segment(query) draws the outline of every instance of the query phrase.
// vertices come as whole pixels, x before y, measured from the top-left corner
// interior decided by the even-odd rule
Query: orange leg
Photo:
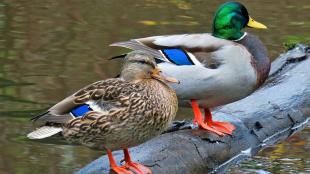
[[[199,124],[197,125],[201,128],[209,131],[215,133],[220,136],[224,136],[224,133],[223,133],[218,130],[217,130],[210,126],[206,123],[204,121],[202,117],[202,113],[201,112],[198,104],[196,100],[191,100],[191,104],[193,109],[194,115],[194,124]]]
[[[235,131],[235,126],[232,124],[228,122],[213,121],[212,118],[212,114],[210,110],[206,108],[204,108],[205,116],[205,118],[204,122],[208,125],[217,130],[223,133],[227,133],[226,134],[232,135],[233,131],[234,129]]]
[[[108,160],[109,158],[110,166],[111,170],[118,174],[134,174],[134,173],[128,170],[124,167],[122,166],[117,166],[117,165],[114,159],[111,151],[109,150],[107,150]]]
[[[145,166],[141,164],[134,162],[132,162],[128,149],[127,148],[122,151],[124,151],[125,163],[125,167],[130,169],[130,170],[135,172],[137,174],[152,174],[151,170]]]

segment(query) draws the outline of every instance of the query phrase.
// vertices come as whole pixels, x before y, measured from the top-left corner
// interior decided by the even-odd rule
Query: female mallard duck
[[[270,61],[268,57],[266,48],[260,40],[255,36],[242,31],[246,26],[254,28],[267,28],[266,26],[253,20],[248,14],[247,9],[241,4],[237,2],[227,2],[220,6],[214,17],[212,33],[172,35],[158,36],[135,39],[128,41],[111,44],[111,46],[119,46],[137,50],[143,50],[161,59],[159,66],[164,73],[171,75],[177,78],[182,83],[179,85],[171,85],[176,90],[181,106],[192,106],[195,116],[194,121],[200,127],[220,135],[231,134],[235,128],[232,124],[225,122],[221,122],[213,121],[209,108],[215,107],[233,102],[241,99],[249,95],[265,81],[268,75],[270,67]],[[205,114],[204,120],[200,111],[199,106],[204,108]]]
[[[176,94],[165,82],[179,82],[173,78],[165,77],[161,75],[159,70],[156,66],[154,57],[138,51],[127,54],[120,78],[109,79],[96,82],[82,89],[53,106],[44,114],[34,118],[35,121],[43,122],[43,126],[28,134],[29,139],[40,139],[48,137],[61,132],[65,139],[72,143],[78,143],[96,149],[106,149],[109,158],[111,169],[117,173],[126,174],[133,174],[131,170],[138,174],[144,174],[151,173],[150,169],[140,164],[131,161],[127,148],[140,144],[158,135],[168,127],[174,118],[176,114],[178,106]],[[126,162],[124,166],[117,166],[110,151],[123,149]]]

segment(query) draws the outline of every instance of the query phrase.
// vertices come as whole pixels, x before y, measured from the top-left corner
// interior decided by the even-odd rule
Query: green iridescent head
[[[224,39],[233,40],[237,40],[241,38],[244,34],[245,33],[241,30],[247,26],[253,28],[259,28],[263,29],[267,28],[266,26],[260,23],[253,20],[249,15],[247,10],[241,3],[235,2],[228,2],[221,5],[215,14],[213,21],[213,27],[212,32],[213,36]]]

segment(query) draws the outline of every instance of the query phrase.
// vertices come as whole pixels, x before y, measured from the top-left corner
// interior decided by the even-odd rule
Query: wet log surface
[[[264,85],[254,93],[246,98],[237,102],[227,105],[213,112],[216,120],[228,121],[234,124],[237,128],[232,136],[219,137],[211,133],[197,129],[191,129],[193,125],[190,121],[178,121],[165,133],[137,147],[131,148],[131,153],[133,160],[142,163],[151,168],[154,174],[190,174],[221,173],[225,172],[230,166],[254,155],[264,148],[288,137],[306,127],[310,120],[310,48],[299,44],[298,46],[277,58],[272,64],[272,68],[268,79]],[[109,173],[109,163],[107,157],[103,156],[76,172],[82,174],[96,174]],[[122,161],[123,155],[121,150],[113,153],[118,161]]]

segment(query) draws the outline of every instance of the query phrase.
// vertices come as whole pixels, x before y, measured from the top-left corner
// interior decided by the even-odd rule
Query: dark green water
[[[209,32],[213,13],[218,5],[225,1],[207,0],[134,0],[129,1],[121,0],[94,0],[90,1],[74,0],[30,0],[0,0],[0,152],[0,174],[15,173],[52,173],[71,173],[75,171],[100,156],[101,152],[93,151],[83,147],[33,142],[26,140],[25,135],[33,128],[29,121],[31,117],[87,84],[104,78],[116,76],[120,66],[119,62],[105,60],[107,58],[125,51],[118,48],[108,48],[109,43],[145,36],[181,33]],[[284,51],[282,43],[287,40],[301,40],[310,43],[310,27],[309,16],[310,4],[309,0],[255,1],[244,1],[252,17],[268,26],[269,30],[258,30],[248,29],[247,31],[258,35],[266,45],[272,58]],[[265,150],[252,160],[246,162],[231,170],[232,173],[246,172],[251,173],[267,172],[274,173],[310,173],[310,139],[310,129],[307,129],[287,141]],[[192,118],[192,112],[179,112],[178,118]]]

